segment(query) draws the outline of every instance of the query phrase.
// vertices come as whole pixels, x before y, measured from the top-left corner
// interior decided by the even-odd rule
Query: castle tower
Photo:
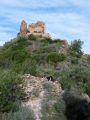
[[[29,25],[28,30],[29,32],[33,34],[34,33],[39,33],[44,34],[45,32],[45,24],[41,21],[36,22],[38,23],[33,23]]]
[[[22,36],[26,36],[27,32],[27,23],[23,20],[22,20],[20,28],[20,35]]]
[[[36,24],[36,31],[39,33],[45,33],[45,26],[44,22],[40,21],[39,20]]]
[[[33,34],[35,31],[35,24],[33,23],[29,25],[28,30],[29,32]]]

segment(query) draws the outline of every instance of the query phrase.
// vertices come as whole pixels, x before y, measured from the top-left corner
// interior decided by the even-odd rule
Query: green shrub
[[[72,80],[70,76],[70,71],[62,71],[62,73],[60,75],[60,83],[63,90],[69,90],[74,86],[75,82],[75,81]]]
[[[46,69],[45,66],[38,66],[37,69],[37,75],[40,76],[51,76],[49,75],[53,76],[54,74],[53,66],[52,68],[51,66],[47,64],[48,67]]]
[[[6,114],[2,114],[2,118],[0,120],[35,120],[35,116],[33,112],[30,108],[31,107],[27,108],[28,107],[24,108],[23,107],[21,108],[16,112],[11,112],[7,114],[5,113]]]
[[[52,43],[52,39],[50,38],[44,38],[40,41],[45,43],[48,44]]]
[[[90,98],[90,82],[86,84],[85,87],[85,91],[89,96]]]
[[[47,55],[46,52],[44,55],[44,53],[42,54],[32,54],[31,59],[35,61],[36,61],[37,65],[44,64],[46,63],[46,59]]]
[[[62,41],[59,39],[55,39],[51,42],[54,43],[60,43]]]
[[[6,68],[10,68],[13,67],[13,63],[14,65],[17,64],[21,64],[24,60],[25,62],[25,58],[26,60],[29,56],[30,58],[30,54],[26,48],[28,44],[28,40],[23,38],[18,38],[18,40],[12,44],[11,43],[8,47],[4,47],[0,52],[0,67],[6,69]]]
[[[65,93],[63,96],[63,100],[65,101],[66,109],[65,108],[65,113],[67,120],[88,120],[90,117],[90,102],[89,102],[86,100],[82,98],[79,97],[81,96],[75,96],[75,94],[73,95],[69,93]]]
[[[19,106],[19,102],[21,101],[19,101],[21,96],[24,95],[23,88],[23,84],[21,79],[19,75],[14,72],[10,71],[4,71],[6,72],[0,73],[0,112],[17,111],[15,110],[17,110]]]
[[[90,80],[90,76],[89,78],[90,74],[89,76],[90,73],[88,68],[81,66],[76,66],[72,68],[69,68],[69,70],[65,70],[61,72],[60,77],[60,83],[63,89],[73,89],[71,88],[75,89],[73,88],[80,90],[80,88],[83,93],[84,91],[85,84],[87,84]]]
[[[34,53],[41,54],[53,52],[57,51],[55,49],[55,47],[52,47],[48,46],[50,47],[46,46],[48,47],[44,46],[46,47],[40,48],[39,49],[34,51]]]
[[[54,53],[50,53],[47,57],[47,62],[57,63],[58,62],[64,61],[66,58],[67,57],[63,54]]]
[[[15,73],[26,74],[30,74],[35,76],[37,72],[36,73],[37,69],[36,71],[37,67],[36,62],[34,59],[30,59],[29,58],[25,59],[22,63],[14,64],[12,70],[13,68],[13,71],[17,72]]]
[[[52,99],[47,100],[49,99],[45,99],[44,101],[43,99],[42,106],[42,110],[41,108],[42,115],[41,120],[66,120],[64,113],[65,109],[65,104],[63,100],[61,99],[56,100],[56,102],[52,104]],[[50,102],[50,100],[51,100],[51,101]]]
[[[23,74],[30,74],[34,76],[35,76],[37,72],[36,71],[37,67],[36,60],[32,59],[27,59],[23,62],[21,71],[23,71]]]
[[[78,58],[74,58],[76,57],[72,58],[71,59],[71,63],[74,64],[78,64]]]
[[[46,83],[43,84],[43,88],[48,92],[52,92],[52,88],[53,89],[51,84],[50,84],[46,82]]]
[[[83,42],[79,39],[80,40],[74,40],[71,44],[70,49],[71,55],[79,57],[83,54],[82,50],[82,46]]]
[[[32,34],[31,33],[28,37],[28,39],[32,41],[36,41],[36,37]]]
[[[90,55],[88,55],[87,60],[90,65]]]

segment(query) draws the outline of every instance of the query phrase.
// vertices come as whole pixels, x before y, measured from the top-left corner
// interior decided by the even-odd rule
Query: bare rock
[[[30,106],[34,112],[35,116],[36,116],[36,120],[40,120],[40,119],[42,116],[41,112],[42,106],[43,101],[44,101],[46,100],[48,96],[52,95],[54,99],[51,98],[49,102],[54,104],[56,101],[57,97],[59,97],[59,96],[62,92],[62,90],[60,84],[59,85],[58,81],[52,82],[53,81],[49,81],[45,78],[47,77],[36,77],[29,74],[25,74],[23,77],[23,78],[25,82],[25,91],[26,95],[25,99],[22,103],[23,106],[28,106],[28,107]],[[52,86],[51,87],[50,91],[47,90],[49,89],[48,86]]]
[[[27,23],[23,20],[22,20],[20,28],[20,35],[22,36],[26,36],[27,32]]]

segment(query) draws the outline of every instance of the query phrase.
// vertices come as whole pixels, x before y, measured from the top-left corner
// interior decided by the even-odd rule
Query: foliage
[[[63,61],[67,58],[66,57],[64,54],[52,53],[50,53],[47,58],[47,61],[50,62],[55,63]]]
[[[20,101],[23,96],[24,96],[23,87],[23,82],[21,79],[20,75],[26,74],[30,74],[34,76],[39,76],[43,77],[44,75],[47,76],[52,76],[57,80],[58,80],[61,85],[62,89],[66,92],[67,91],[73,91],[73,94],[78,93],[85,93],[89,95],[90,97],[90,67],[89,63],[90,56],[85,54],[85,58],[81,57],[82,53],[83,54],[82,50],[82,46],[83,42],[79,40],[76,40],[72,42],[69,49],[66,54],[59,54],[58,52],[60,49],[60,45],[63,41],[59,39],[53,40],[49,38],[45,38],[40,40],[33,35],[29,35],[29,37],[28,38],[24,38],[20,37],[11,41],[12,42],[5,43],[5,45],[1,48],[0,49],[0,111],[1,113],[10,112],[10,113],[3,114],[5,120],[30,120],[34,120],[34,116],[31,116],[34,114],[28,108],[21,110],[21,107],[19,110]],[[74,111],[79,111],[75,109],[77,109],[81,110],[84,107],[81,107],[81,99],[79,100],[73,98],[72,99],[70,94],[70,98],[71,99],[68,99],[66,94],[66,98],[61,99],[61,97],[57,100],[53,94],[52,94],[53,89],[51,85],[47,80],[43,85],[43,87],[46,91],[45,93],[46,97],[43,102],[42,105],[42,115],[43,113],[41,120],[66,120],[67,112],[68,111],[71,113],[68,115],[72,114],[72,108],[74,108],[73,112]],[[34,95],[38,96],[38,95],[37,91],[33,91]],[[72,103],[68,104],[72,106],[67,107],[67,101],[71,102]],[[57,70],[55,66],[58,65],[60,69]],[[52,104],[55,99],[57,103],[53,104]],[[78,106],[77,108],[73,106],[75,105]],[[84,103],[82,104],[85,107]],[[65,108],[65,104],[66,106],[66,111]],[[75,112],[75,116],[77,116],[76,114]],[[66,114],[63,113],[65,112]]]
[[[6,71],[4,72],[3,70],[3,74],[1,71],[0,76],[0,112],[17,111],[15,110],[17,110],[19,106],[18,106],[20,101],[19,101],[21,96],[24,95],[23,88],[23,86],[22,81],[19,75],[14,72],[10,71]]]
[[[44,38],[40,41],[48,44],[52,43],[52,39],[50,38]]]
[[[17,72],[15,73],[26,74],[31,74],[35,76],[36,74],[36,70],[37,66],[36,65],[36,61],[31,59],[29,59],[27,58],[23,63],[19,64],[15,64],[13,67],[13,71]]]
[[[90,103],[86,100],[77,96],[73,95],[69,93],[65,93],[63,96],[63,100],[65,101],[66,109],[65,110],[65,114],[67,118],[67,120],[89,120],[90,118]]]
[[[84,93],[85,89],[85,85],[90,82],[90,76],[89,78],[90,75],[89,68],[84,67],[80,66],[75,66],[75,67],[70,69],[69,67],[69,70],[62,71],[62,73],[60,75],[60,83],[63,89],[70,89],[77,86],[77,89],[79,89],[83,90]]]
[[[90,82],[86,84],[85,87],[85,91],[89,96],[90,98]]]
[[[1,120],[35,120],[35,117],[33,111],[29,108],[25,107],[27,108],[24,107],[21,107],[18,111],[13,113],[14,112],[6,113],[2,114],[2,116]]]
[[[28,37],[29,40],[34,41],[36,40],[36,37],[32,34],[31,33]]]
[[[78,58],[74,57],[71,58],[71,63],[74,64],[78,64]]]
[[[88,55],[87,60],[90,65],[90,55]]]
[[[83,51],[82,53],[82,46],[83,42],[79,39],[80,40],[75,40],[71,43],[70,50],[72,55],[76,55],[78,58],[81,54],[82,56]]]
[[[53,67],[51,65],[46,64],[46,67],[48,65],[48,67],[47,68],[43,68],[43,66],[39,66],[37,69],[37,75],[42,77],[45,76],[51,76],[49,75],[53,76],[55,74],[55,70],[53,70]]]
[[[52,104],[52,99],[47,100],[49,99],[47,99],[43,101],[42,104],[42,111],[41,109],[42,115],[41,120],[66,120],[66,118],[64,114],[65,108],[65,104],[63,100],[61,99],[56,100],[56,102]],[[51,101],[50,102],[50,100],[51,100]]]

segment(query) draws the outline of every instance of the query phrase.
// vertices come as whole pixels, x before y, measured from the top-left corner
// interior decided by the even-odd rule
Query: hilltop
[[[19,31],[18,36],[25,37],[27,37],[32,34],[36,36],[39,36],[40,38],[45,37],[46,38],[50,38],[50,34],[48,33],[46,33],[46,28],[45,23],[41,21],[37,21],[36,23],[32,23],[27,26],[27,25],[26,21],[22,20],[20,28],[20,33]]]
[[[1,120],[42,120],[77,120],[72,117],[74,116],[81,120],[83,120],[82,117],[89,117],[90,98],[90,56],[83,53],[81,47],[82,49],[82,43],[84,43],[80,40],[76,40],[74,41],[70,44],[68,44],[67,40],[55,39],[54,40],[50,37],[46,37],[42,35],[47,33],[43,30],[41,30],[42,37],[41,35],[35,35],[39,33],[34,34],[33,32],[28,34],[26,24],[24,20],[22,23],[23,25],[24,23],[26,31],[22,31],[22,24],[20,28],[20,34],[19,32],[18,37],[9,42],[5,43],[5,45],[1,48],[0,49],[0,97],[0,114]],[[36,29],[37,23],[35,24],[31,24],[30,27],[34,26],[35,28],[33,29]],[[86,112],[88,115],[86,116]],[[70,119],[68,117],[69,115]],[[72,111],[73,108],[73,113]],[[85,110],[84,112],[82,111]],[[79,115],[82,114],[81,116]]]

